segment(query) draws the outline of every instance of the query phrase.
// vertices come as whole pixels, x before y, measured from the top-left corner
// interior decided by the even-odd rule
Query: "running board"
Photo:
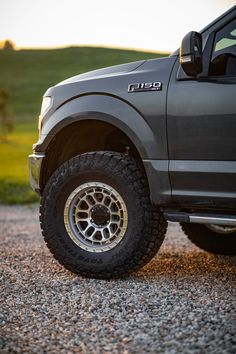
[[[217,215],[198,213],[192,213],[173,211],[164,211],[164,215],[167,220],[171,221],[180,222],[195,223],[204,224],[208,224],[225,225],[236,226],[236,216],[234,215]]]

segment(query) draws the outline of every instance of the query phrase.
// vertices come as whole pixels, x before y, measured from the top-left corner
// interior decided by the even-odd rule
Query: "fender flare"
[[[36,151],[45,152],[53,137],[66,126],[75,122],[86,120],[99,120],[110,124],[121,130],[135,145],[142,159],[155,159],[158,151],[158,146],[156,142],[154,134],[142,115],[135,108],[125,101],[113,96],[101,94],[90,94],[78,97],[65,103],[61,106],[48,117],[46,116],[43,122],[39,141],[36,146]]]

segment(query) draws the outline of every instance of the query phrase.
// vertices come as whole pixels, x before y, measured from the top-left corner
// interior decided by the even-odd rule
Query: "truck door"
[[[167,123],[169,156],[170,160],[169,169],[172,191],[173,202],[194,206],[199,204],[212,207],[223,206],[236,208],[236,20],[235,18],[215,32],[210,59],[208,75],[203,79],[186,79],[181,81],[177,79],[179,67],[178,61],[173,72],[169,88],[167,106]]]

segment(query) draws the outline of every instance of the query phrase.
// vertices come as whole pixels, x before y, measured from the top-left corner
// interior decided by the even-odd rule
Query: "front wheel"
[[[182,230],[195,245],[204,250],[210,252],[214,254],[231,255],[236,255],[236,227],[230,226],[217,225],[209,224],[199,224],[185,223],[181,223]]]
[[[99,278],[111,278],[128,274],[144,266],[158,251],[163,241],[166,232],[167,224],[161,212],[151,205],[148,185],[142,165],[132,158],[113,152],[95,152],[77,156],[62,165],[51,177],[45,188],[41,202],[41,228],[46,242],[50,250],[56,259],[68,269],[85,276]]]

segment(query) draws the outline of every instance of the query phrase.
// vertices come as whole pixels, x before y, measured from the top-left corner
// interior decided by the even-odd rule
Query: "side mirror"
[[[202,38],[201,34],[197,32],[191,31],[184,37],[181,44],[180,53],[180,64],[185,73],[190,76],[196,76],[196,75],[201,73],[202,71]]]

